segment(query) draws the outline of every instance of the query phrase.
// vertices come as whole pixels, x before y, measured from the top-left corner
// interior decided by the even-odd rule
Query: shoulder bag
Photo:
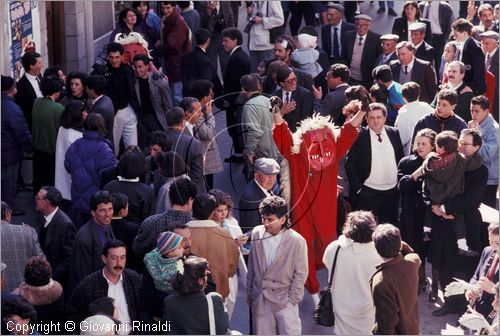
[[[330,327],[334,326],[335,322],[335,317],[333,312],[332,301],[331,287],[337,259],[340,248],[338,245],[334,258],[328,286],[320,291],[320,300],[315,312],[314,317],[317,324],[323,326]]]

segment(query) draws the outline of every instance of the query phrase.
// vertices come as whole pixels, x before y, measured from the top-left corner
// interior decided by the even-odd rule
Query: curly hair
[[[343,232],[344,236],[358,243],[367,243],[372,241],[372,235],[377,224],[374,216],[372,212],[368,211],[354,211],[349,214],[344,225]]]
[[[50,283],[52,275],[52,271],[51,266],[44,256],[35,256],[28,259],[25,267],[24,274],[25,281],[28,285],[38,287],[44,286]]]
[[[209,263],[206,259],[201,257],[192,256],[185,259],[183,263],[184,269],[184,273],[182,274],[178,272],[172,281],[172,286],[175,291],[180,295],[186,295],[194,293],[198,293],[204,289],[204,285],[201,285],[198,281],[199,279],[203,279],[207,273],[209,267]]]

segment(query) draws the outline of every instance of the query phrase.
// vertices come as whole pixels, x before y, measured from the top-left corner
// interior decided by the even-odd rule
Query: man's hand
[[[263,18],[259,16],[254,16],[253,18],[253,22],[254,24],[258,24],[263,23]]]
[[[273,116],[273,120],[275,125],[281,125],[284,121],[282,117],[281,113],[274,113]]]
[[[484,291],[489,292],[487,293],[494,294],[495,292],[495,284],[486,277],[482,276],[483,277],[480,277],[478,284],[480,288]]]
[[[473,19],[476,14],[478,8],[479,7],[475,6],[475,1],[468,1],[467,12],[467,20],[472,21]]]
[[[466,299],[469,301],[473,301],[473,302],[477,300],[478,298],[478,293],[470,290],[466,290],[465,295]]]
[[[313,84],[312,86],[312,91],[315,98],[316,99],[320,100],[321,99],[323,95],[322,91],[322,87],[320,85],[317,89]]]
[[[297,103],[294,101],[296,100],[292,100],[282,106],[280,110],[280,111],[283,116],[295,110]]]
[[[250,165],[253,165],[254,163],[255,155],[253,154],[248,154],[250,155],[246,155],[247,160]]]

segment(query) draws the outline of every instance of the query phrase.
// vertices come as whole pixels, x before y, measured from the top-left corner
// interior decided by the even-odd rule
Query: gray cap
[[[366,20],[371,22],[372,20],[373,19],[369,16],[365,14],[359,14],[354,17],[355,20],[361,19]]]
[[[327,6],[328,8],[332,8],[337,10],[343,14],[345,10],[344,6],[340,4],[331,2],[329,2]]]
[[[425,23],[417,22],[412,24],[408,27],[409,32],[410,31],[414,31],[425,32],[426,30],[426,25]]]
[[[254,170],[262,173],[267,175],[271,175],[278,174],[280,171],[280,167],[278,163],[273,159],[267,158],[258,158],[254,163]]]
[[[395,34],[385,34],[380,37],[380,40],[393,40],[397,41],[399,40],[399,36]]]
[[[499,33],[498,33],[494,31],[486,31],[480,34],[481,39],[482,38],[489,38],[493,39],[497,41],[499,40]]]

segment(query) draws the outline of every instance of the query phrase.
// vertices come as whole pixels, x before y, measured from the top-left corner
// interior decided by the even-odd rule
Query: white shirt
[[[239,48],[241,47],[239,45],[237,46],[230,51],[230,57],[234,52],[235,51]]]
[[[432,3],[426,2],[424,8],[423,15],[424,13],[424,18],[426,18],[425,14],[429,11],[427,18],[431,23],[431,30],[433,34],[441,34],[443,33],[440,25],[439,16],[439,1],[432,1]]]
[[[127,327],[119,328],[121,330],[126,334],[130,333],[131,329],[131,321],[130,316],[128,311],[128,307],[124,290],[123,285],[123,276],[121,274],[117,284],[112,283],[106,276],[103,268],[103,276],[106,280],[108,284],[108,297],[114,298],[114,304],[117,311],[118,319],[122,324],[127,325]]]
[[[43,97],[43,95],[41,91],[39,83],[36,76],[34,76],[26,72],[25,75],[28,80],[33,88],[35,92],[37,97]]]
[[[375,190],[388,190],[394,188],[397,184],[397,162],[396,162],[394,149],[384,127],[381,132],[382,143],[378,141],[378,136],[370,128],[369,132],[370,136],[372,158],[371,161],[371,169],[369,177],[365,180],[364,185]]]
[[[185,126],[188,130],[191,136],[194,136],[194,132],[193,131],[194,125],[187,121],[186,120],[186,124]]]
[[[464,83],[462,82],[461,82],[457,85],[452,87],[451,81],[450,83],[448,80],[448,89],[449,89],[453,91],[457,91],[457,89]]]
[[[274,236],[267,232],[264,233],[262,241],[263,249],[266,257],[267,267],[269,268],[272,264],[276,255],[278,249],[282,239],[282,231],[279,232],[279,233]]]
[[[255,182],[258,186],[264,193],[267,196],[265,197],[273,196],[273,194],[272,194],[266,189],[261,186],[257,181],[257,180],[254,179]]]
[[[399,131],[399,132],[405,155],[409,155],[412,147],[411,140],[415,126],[419,120],[423,118],[426,115],[434,112],[434,110],[428,103],[420,101],[414,101],[402,106],[398,112],[398,115],[395,122],[395,126]]]
[[[401,69],[404,73],[405,70],[405,67],[407,67],[407,71],[409,75],[410,74],[414,65],[415,60],[415,56],[410,63],[406,65],[401,64]]]
[[[92,104],[94,105],[97,101],[103,97],[103,95],[99,95],[99,96],[94,99],[93,98]]]
[[[44,228],[46,228],[47,227],[53,218],[55,214],[58,209],[58,207],[56,207],[54,211],[48,215],[43,217],[45,218],[45,219]]]
[[[282,100],[285,105],[286,101],[286,95],[288,92],[288,101],[289,103],[292,99],[292,92],[290,91],[285,91],[283,88],[282,93]]]

